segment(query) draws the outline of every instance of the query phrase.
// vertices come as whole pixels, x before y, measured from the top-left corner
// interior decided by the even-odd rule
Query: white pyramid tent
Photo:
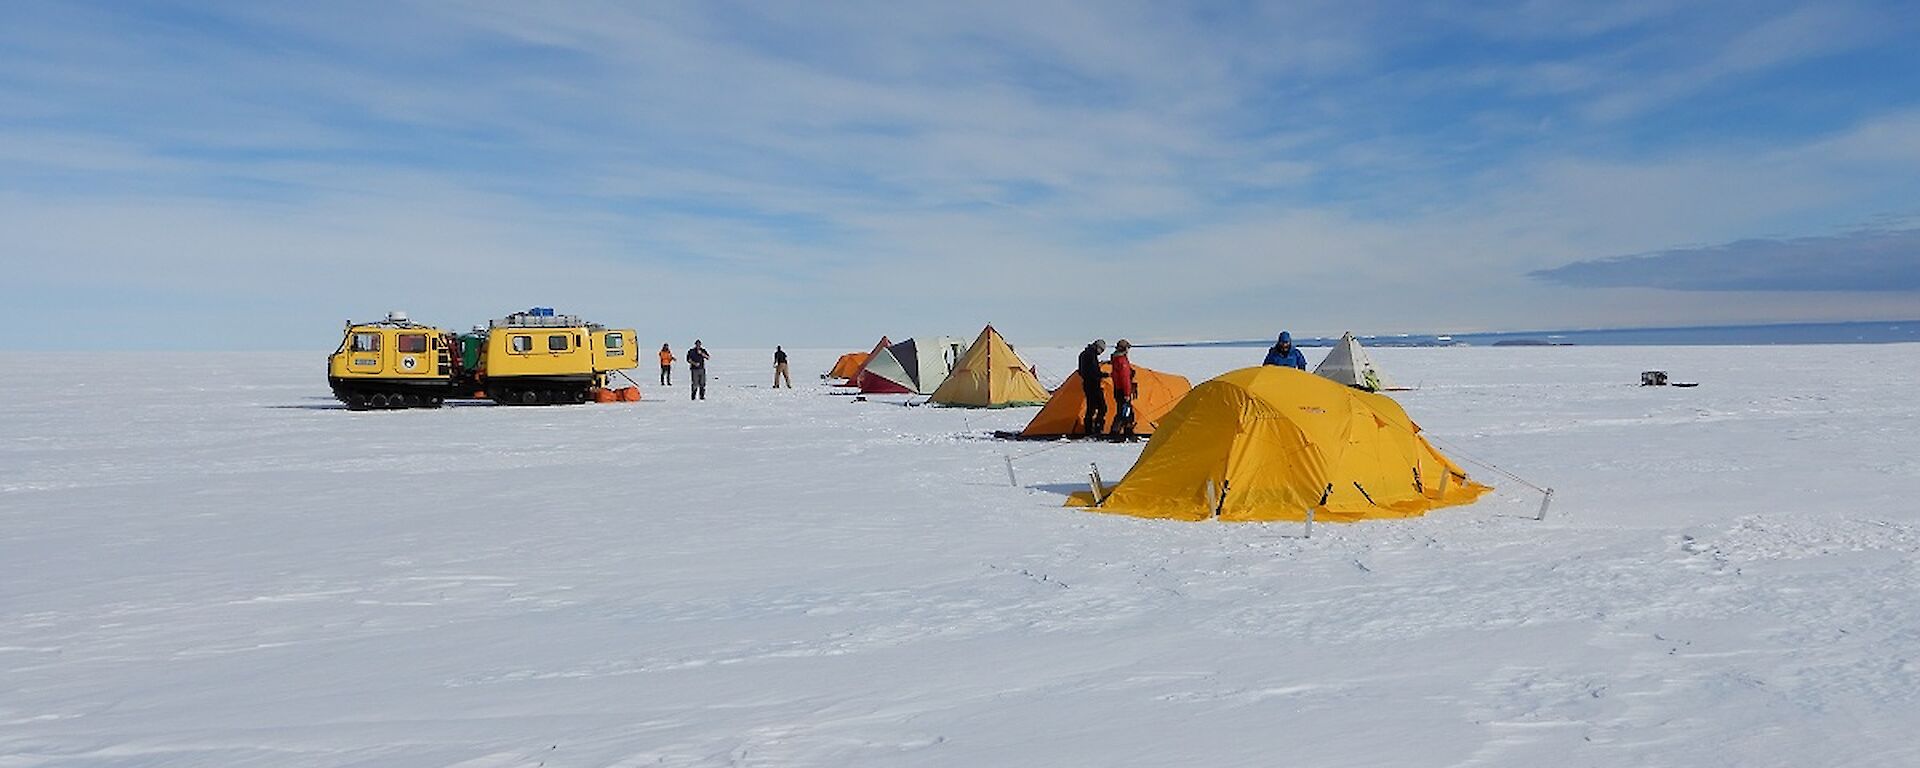
[[[856,381],[864,393],[928,394],[943,383],[968,346],[962,339],[946,336],[919,336],[895,343],[875,353]]]
[[[1315,374],[1346,385],[1368,391],[1395,390],[1405,388],[1394,385],[1376,366],[1351,332],[1347,332],[1315,369]]]
[[[918,394],[930,394],[942,384],[968,349],[968,344],[965,339],[948,336],[918,336],[904,342],[910,349],[896,351],[896,356],[914,377]]]

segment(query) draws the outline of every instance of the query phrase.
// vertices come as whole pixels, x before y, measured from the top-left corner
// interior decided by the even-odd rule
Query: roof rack
[[[577,315],[557,314],[552,307],[533,307],[526,311],[513,313],[503,318],[490,321],[489,328],[547,328],[586,327],[594,331],[605,330],[602,325],[585,321]],[[476,326],[476,331],[482,330]]]

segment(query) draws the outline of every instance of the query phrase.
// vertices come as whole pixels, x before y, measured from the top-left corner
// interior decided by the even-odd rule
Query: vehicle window
[[[566,351],[569,347],[569,337],[565,335],[549,335],[547,338],[547,346],[550,351]]]
[[[624,337],[617,333],[608,333],[605,338],[605,348],[608,350],[618,350],[623,349],[624,343]]]
[[[426,351],[428,346],[428,337],[424,334],[402,334],[397,337],[396,350],[401,353],[421,353]]]
[[[517,353],[526,353],[532,350],[531,336],[521,335],[510,336],[510,351]]]
[[[380,350],[380,334],[370,332],[354,333],[351,351],[356,352],[375,352]]]

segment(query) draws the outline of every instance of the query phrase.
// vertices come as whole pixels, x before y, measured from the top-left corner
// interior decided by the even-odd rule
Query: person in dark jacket
[[[1270,348],[1262,365],[1285,367],[1290,367],[1301,370],[1305,370],[1306,362],[1303,354],[1293,346],[1292,338],[1289,332],[1282,331],[1279,335],[1275,345]]]
[[[1080,377],[1086,404],[1083,435],[1100,435],[1106,425],[1107,405],[1101,382],[1105,375],[1100,364],[1100,356],[1106,349],[1105,339],[1097,339],[1082,350],[1078,358],[1077,370]]]
[[[691,384],[691,400],[704,400],[706,393],[706,363],[710,359],[710,355],[700,340],[696,340],[691,348],[686,351],[685,359],[689,372],[689,377]]]
[[[1134,439],[1135,416],[1132,404],[1136,394],[1134,374],[1128,355],[1131,346],[1129,340],[1121,339],[1115,344],[1115,350],[1110,359],[1110,364],[1115,404],[1111,433],[1127,440]]]
[[[775,370],[773,387],[778,389],[784,379],[786,388],[792,389],[787,355],[781,347],[777,345],[774,355]]]

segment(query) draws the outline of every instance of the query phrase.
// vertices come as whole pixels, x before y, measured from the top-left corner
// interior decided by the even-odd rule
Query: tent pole
[[[1554,489],[1550,487],[1544,490],[1543,495],[1542,502],[1535,520],[1545,521],[1550,503],[1554,493]]]
[[[1005,462],[1007,472],[1011,486],[1017,488],[1018,484],[1011,456],[1007,454],[1003,454],[1003,458]]]

